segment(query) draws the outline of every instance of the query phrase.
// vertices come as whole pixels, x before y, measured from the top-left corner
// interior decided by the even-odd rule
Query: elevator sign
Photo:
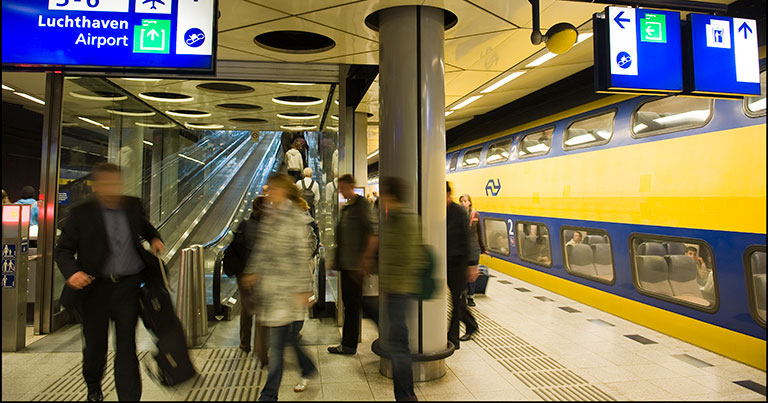
[[[681,31],[680,16],[678,12],[617,7],[607,7],[601,18],[593,20],[595,28],[595,59],[598,75],[598,91],[611,92],[681,92],[683,88]]]
[[[162,71],[185,72],[213,72],[214,67],[216,0],[3,0],[2,5],[2,60],[4,69],[63,70],[117,70],[129,72],[155,72]]]
[[[689,77],[686,83],[686,91],[694,94],[711,95],[760,95],[760,70],[757,34],[757,25],[755,20],[696,14],[689,14],[688,19],[690,30],[691,46],[688,55],[691,59]]]

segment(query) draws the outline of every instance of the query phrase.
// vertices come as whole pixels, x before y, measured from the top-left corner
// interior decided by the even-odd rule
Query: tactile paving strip
[[[212,349],[209,356],[199,370],[199,374],[186,396],[185,401],[254,401],[258,399],[258,395],[262,372],[259,368],[258,360],[254,358],[252,354],[245,355],[237,348]]]
[[[32,401],[85,401],[87,398],[87,388],[82,373],[82,361],[72,368],[32,399]],[[114,373],[114,361],[115,351],[108,352],[107,361],[104,373],[104,378],[102,382],[102,392],[105,397],[115,390]],[[148,352],[140,352],[138,356],[140,362],[147,356]]]
[[[546,401],[614,401],[615,399],[524,340],[476,309],[470,308],[479,326],[479,331],[473,336],[473,340],[486,352],[541,398]]]

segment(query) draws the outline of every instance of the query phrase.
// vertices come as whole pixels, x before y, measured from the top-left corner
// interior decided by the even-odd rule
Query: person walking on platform
[[[84,339],[83,356],[83,374],[88,390],[88,401],[103,401],[101,386],[106,360],[110,318],[114,322],[116,349],[114,376],[119,400],[140,400],[142,387],[136,348],[135,334],[139,313],[139,286],[147,277],[160,275],[157,258],[143,248],[140,239],[150,240],[151,248],[155,254],[164,251],[164,246],[159,233],[147,219],[140,199],[122,195],[122,179],[119,167],[113,164],[102,163],[95,166],[93,172],[93,185],[94,197],[70,209],[70,216],[65,223],[55,251],[55,259],[66,281],[61,297],[62,305],[81,314]]]
[[[291,345],[296,352],[301,370],[301,380],[294,390],[298,392],[306,389],[309,377],[317,372],[317,368],[298,343],[296,337],[303,321],[312,291],[312,279],[307,263],[310,258],[315,241],[313,232],[310,227],[311,217],[295,204],[305,204],[291,178],[284,174],[273,174],[268,180],[269,191],[266,205],[258,227],[257,241],[244,271],[242,282],[244,287],[255,287],[255,292],[260,302],[257,308],[259,317],[263,325],[269,327],[269,355],[268,376],[259,400],[277,400],[283,372],[283,356],[286,345]]]
[[[318,183],[311,178],[312,174],[312,168],[307,167],[302,171],[303,178],[295,183],[299,189],[301,196],[308,203],[310,215],[314,218],[316,217],[316,207],[320,199],[319,187]]]
[[[377,245],[377,237],[373,230],[370,218],[370,208],[365,198],[358,195],[354,192],[355,180],[351,174],[345,174],[338,179],[338,190],[348,200],[342,209],[338,226],[335,232],[337,244],[333,266],[329,266],[329,270],[336,270],[341,272],[341,294],[344,307],[344,319],[341,345],[327,347],[329,352],[335,354],[355,354],[360,334],[360,326],[363,295],[362,284],[365,274],[372,271],[373,258]]]
[[[380,288],[386,305],[387,319],[387,328],[382,330],[385,347],[391,356],[395,400],[415,401],[411,354],[409,346],[409,332],[406,314],[415,297],[421,290],[421,271],[425,266],[420,246],[422,242],[418,216],[407,209],[405,205],[407,186],[402,180],[394,177],[384,177],[381,181],[382,194],[381,198],[386,214],[381,225],[380,240]]]
[[[447,280],[451,294],[452,309],[448,335],[448,340],[453,343],[456,349],[460,348],[459,341],[466,341],[470,339],[472,334],[478,330],[478,326],[473,316],[466,306],[465,294],[467,285],[468,266],[471,250],[469,230],[470,226],[466,210],[452,200],[452,191],[450,184],[446,183],[447,197]],[[466,329],[466,335],[459,339],[459,321],[464,322]]]
[[[471,198],[469,194],[463,194],[460,198],[460,203],[466,210],[469,217],[470,250],[468,280],[467,289],[468,293],[467,298],[467,305],[471,307],[477,306],[473,300],[475,292],[475,281],[479,274],[478,267],[480,254],[486,254],[487,250],[484,243],[479,222],[479,213],[473,208]]]
[[[242,307],[240,318],[240,349],[247,353],[251,352],[251,337],[257,301],[253,292],[253,288],[244,286],[242,271],[256,243],[258,232],[258,225],[261,218],[266,198],[265,196],[257,196],[253,202],[251,216],[240,224],[229,247],[237,256],[237,262],[242,270],[237,276],[238,293],[241,297]],[[261,325],[260,320],[256,317],[256,328],[253,339],[254,355],[258,356],[262,367],[268,365],[268,349],[267,345],[268,335],[268,328]]]
[[[292,145],[290,150],[285,154],[286,165],[288,174],[293,178],[293,183],[299,180],[301,176],[301,171],[303,168],[303,160],[299,150],[300,146],[301,148],[299,141],[294,141]]]

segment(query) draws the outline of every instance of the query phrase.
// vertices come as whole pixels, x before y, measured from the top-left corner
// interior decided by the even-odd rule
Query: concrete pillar
[[[419,6],[400,6],[378,11],[380,54],[380,104],[379,163],[380,177],[396,176],[410,183],[412,191],[407,206],[420,215],[424,242],[433,247],[438,261],[435,269],[438,285],[433,299],[420,301],[412,306],[408,325],[411,353],[421,356],[422,360],[414,360],[414,377],[418,380],[436,379],[445,373],[444,358],[453,352],[447,343],[446,286],[446,264],[445,143],[445,129],[444,34],[444,11],[438,8]],[[380,318],[385,319],[385,307],[382,303]],[[386,361],[382,359],[382,373],[386,374]]]
[[[354,111],[353,107],[346,106],[347,98],[347,90],[346,79],[349,67],[347,66],[341,66],[340,70],[339,101],[339,127],[338,136],[339,142],[338,151],[338,177],[347,174],[352,174],[359,183],[359,180],[354,173]]]

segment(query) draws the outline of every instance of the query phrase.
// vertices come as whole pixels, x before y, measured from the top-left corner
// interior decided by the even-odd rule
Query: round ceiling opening
[[[170,110],[166,112],[169,115],[177,117],[197,118],[210,117],[211,113],[203,111],[195,110],[179,109],[174,110]]]
[[[317,53],[329,50],[335,47],[336,43],[330,38],[326,36],[311,32],[301,31],[286,30],[268,32],[258,35],[254,39],[254,43],[263,48],[273,51],[284,53],[304,54],[313,53]]]
[[[257,105],[252,104],[238,103],[225,103],[216,105],[216,108],[228,110],[249,110],[254,111],[263,109],[262,107]]]
[[[317,129],[317,125],[312,125],[292,124],[287,124],[279,126],[281,129],[291,131],[307,131]]]
[[[320,117],[320,115],[313,113],[293,113],[286,112],[282,113],[278,113],[277,116],[284,119],[301,120],[316,119]]]
[[[91,91],[97,95],[93,95],[86,93],[74,91],[70,91],[69,95],[75,98],[86,100],[97,101],[102,101],[113,102],[126,100],[128,98],[125,95],[118,93],[106,91]]]
[[[202,90],[221,93],[247,93],[255,91],[252,87],[246,85],[233,83],[211,82],[197,85],[197,88]]]
[[[193,97],[183,94],[178,93],[162,92],[143,92],[139,93],[139,97],[149,100],[160,102],[187,102],[195,100]]]
[[[271,99],[276,103],[285,105],[302,106],[308,106],[320,104],[324,101],[319,98],[307,96],[282,96]]]
[[[249,118],[245,117],[247,118],[233,118],[228,120],[235,123],[255,124],[266,123],[267,121],[268,120],[257,118]]]

